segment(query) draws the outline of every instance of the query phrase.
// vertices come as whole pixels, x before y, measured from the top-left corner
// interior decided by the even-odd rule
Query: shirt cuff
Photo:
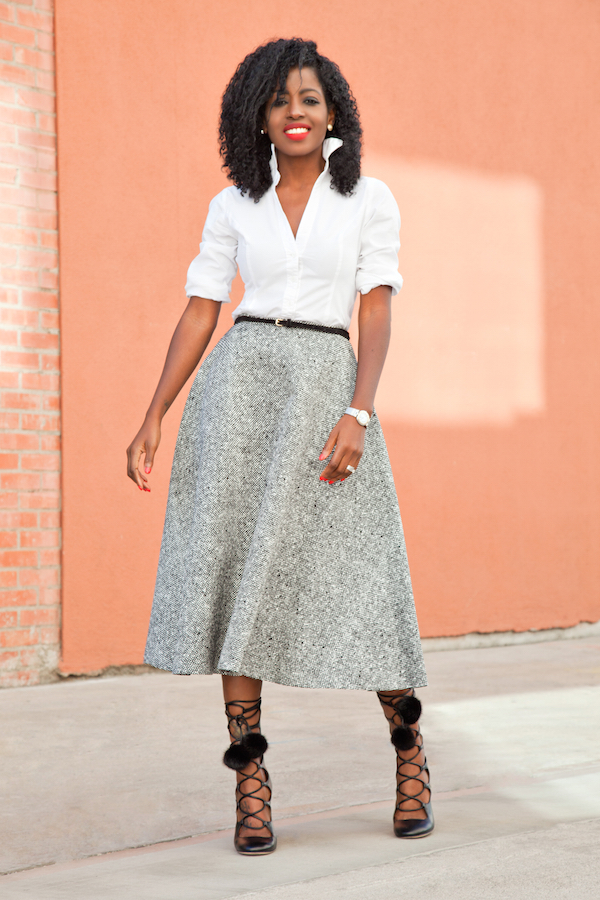
[[[223,303],[231,303],[230,294],[224,293],[222,285],[211,285],[208,283],[187,285],[185,291],[188,298],[195,296]]]
[[[391,287],[393,296],[397,295],[403,286],[403,279],[397,272],[393,275],[389,274],[388,275],[382,274],[378,277],[373,275],[371,280],[357,283],[357,290],[363,295],[369,292],[380,285],[387,285]]]

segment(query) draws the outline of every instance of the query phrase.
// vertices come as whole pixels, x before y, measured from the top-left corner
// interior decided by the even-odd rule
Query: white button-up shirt
[[[241,314],[270,318],[284,318],[348,329],[357,293],[365,294],[378,285],[389,285],[396,295],[402,286],[402,279],[397,270],[398,261],[400,217],[396,202],[389,188],[377,179],[361,176],[352,196],[344,196],[330,186],[329,157],[343,142],[337,138],[327,138],[322,146],[326,167],[315,182],[295,238],[275,189],[280,178],[274,148],[271,161],[273,184],[257,203],[233,186],[223,190],[211,201],[198,256],[192,262],[188,271],[186,294],[226,302],[238,267],[245,286],[244,298],[235,311],[234,318]]]

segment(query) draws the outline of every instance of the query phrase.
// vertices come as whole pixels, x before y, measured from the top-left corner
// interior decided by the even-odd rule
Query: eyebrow
[[[308,92],[322,93],[321,89],[316,88],[312,88],[308,87],[310,88],[305,88],[299,91],[300,95],[301,94]],[[285,95],[289,93],[287,90],[282,90],[276,92],[278,96]]]

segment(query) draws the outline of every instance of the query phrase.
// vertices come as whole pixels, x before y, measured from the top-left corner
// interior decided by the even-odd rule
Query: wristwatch
[[[350,407],[345,410],[345,414],[347,414],[356,417],[357,422],[362,426],[366,428],[370,421],[371,417],[367,410],[360,410]]]

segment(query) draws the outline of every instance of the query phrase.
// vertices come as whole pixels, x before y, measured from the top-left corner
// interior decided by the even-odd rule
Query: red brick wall
[[[55,677],[59,652],[60,583],[60,426],[57,213],[53,0],[27,0],[0,2],[0,295],[0,686],[32,684]]]

